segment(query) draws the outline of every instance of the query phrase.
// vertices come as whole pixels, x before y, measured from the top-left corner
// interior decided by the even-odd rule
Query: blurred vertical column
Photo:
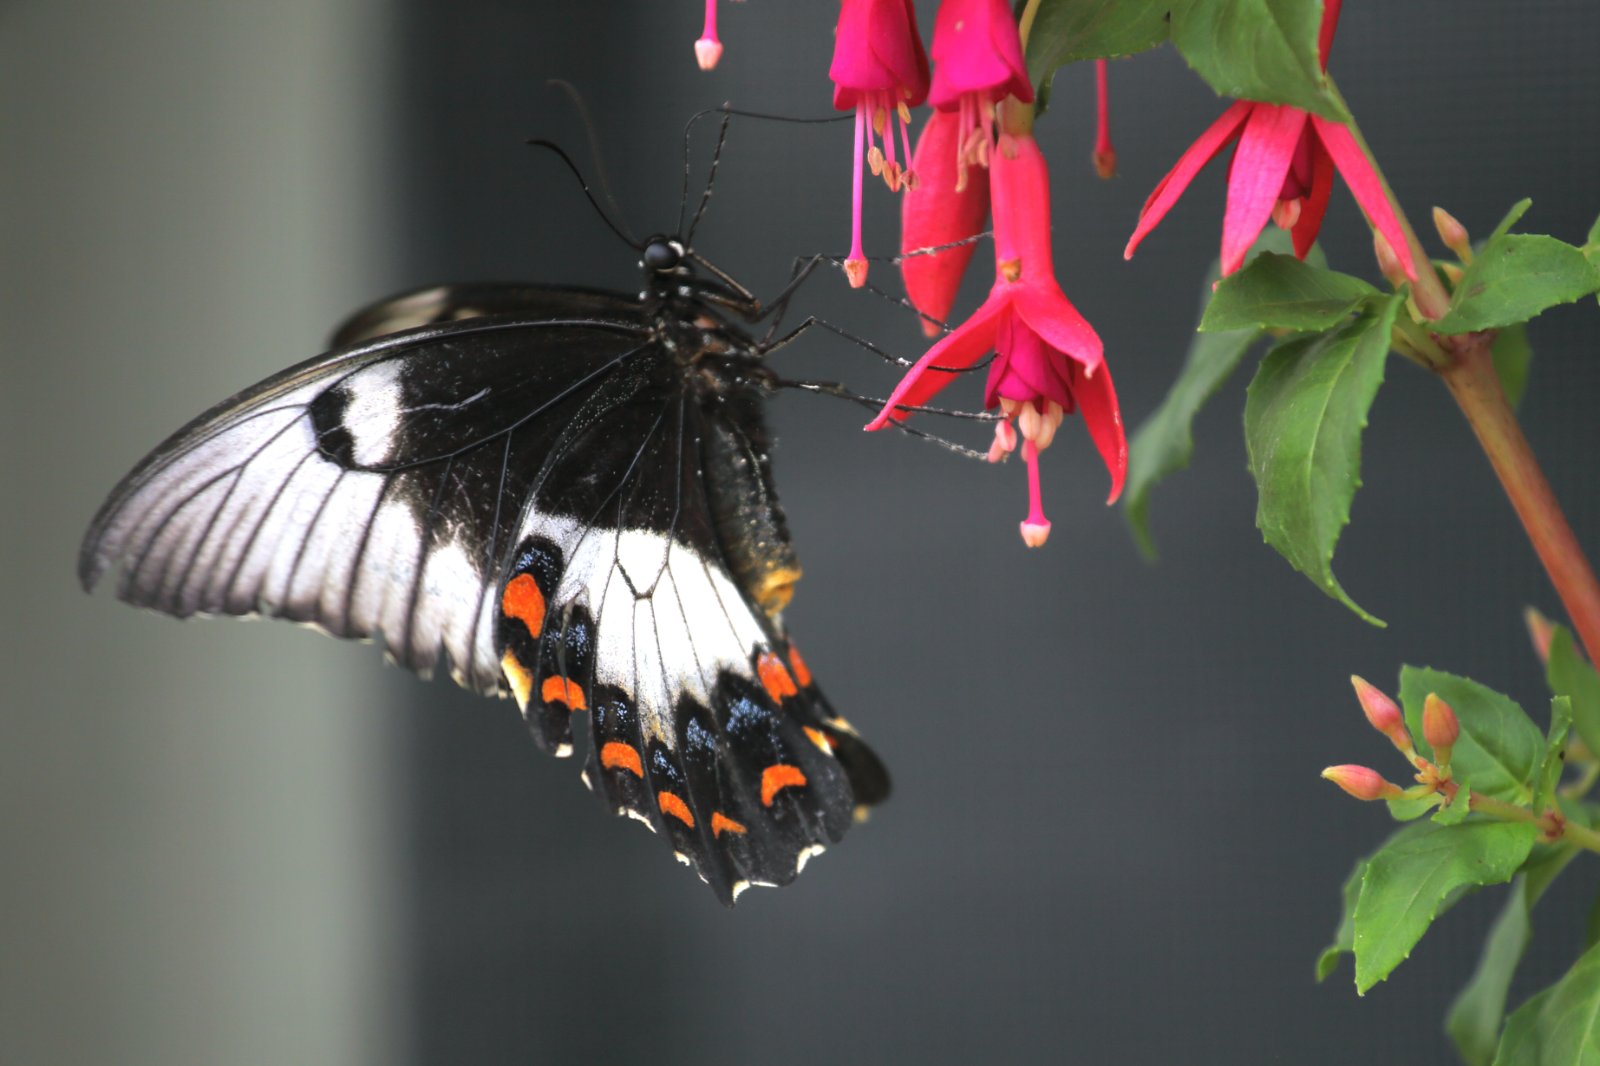
[[[6,622],[0,655],[0,1060],[8,1063],[391,1064],[407,1057],[395,1008],[404,991],[396,943],[395,732],[384,694],[401,681],[376,655],[278,624],[180,623],[82,594],[73,575],[78,540],[99,501],[131,463],[184,420],[236,389],[318,351],[341,313],[392,284],[387,190],[388,6],[383,0],[104,4],[80,0],[23,0],[0,8],[0,609]]]

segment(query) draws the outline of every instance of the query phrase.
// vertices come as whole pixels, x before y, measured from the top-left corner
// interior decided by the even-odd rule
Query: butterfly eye
[[[665,238],[655,238],[648,243],[643,254],[643,263],[648,269],[658,272],[668,271],[678,266],[684,254],[683,246],[676,241]]]

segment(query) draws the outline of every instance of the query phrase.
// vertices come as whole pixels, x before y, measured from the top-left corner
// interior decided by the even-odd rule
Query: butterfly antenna
[[[525,142],[529,147],[543,148],[552,152],[563,162],[578,181],[586,197],[608,227],[622,240],[635,250],[642,250],[643,244],[619,225],[596,198],[589,184],[576,164],[560,146],[543,138],[529,140]]]
[[[559,89],[566,94],[577,112],[585,130],[598,187],[612,216],[624,232],[628,229],[621,210],[610,189],[607,171],[599,143],[597,129],[586,103],[578,89],[565,79],[549,79],[546,84]],[[638,245],[636,241],[629,242]]]

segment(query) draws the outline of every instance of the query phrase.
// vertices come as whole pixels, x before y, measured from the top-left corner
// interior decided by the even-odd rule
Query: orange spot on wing
[[[502,613],[508,617],[522,621],[532,636],[540,636],[546,609],[545,599],[532,574],[523,573],[518,575],[508,582],[502,595]]]
[[[600,764],[607,769],[619,768],[628,770],[638,777],[643,778],[642,760],[637,749],[625,743],[617,741],[610,741],[603,746],[600,753]]]
[[[784,697],[796,695],[798,690],[793,679],[777,655],[769,650],[758,655],[756,664],[758,676],[765,689],[774,702],[780,702]]]
[[[748,831],[745,825],[727,817],[720,812],[713,812],[711,821],[714,837],[718,837],[724,831],[743,835]]]
[[[806,734],[818,748],[828,754],[832,754],[833,748],[831,739],[821,730],[807,726],[802,728]]]
[[[545,703],[563,703],[572,712],[586,710],[586,701],[581,687],[567,679],[557,676],[552,676],[545,679],[541,688],[541,697]]]
[[[778,792],[787,787],[799,787],[807,784],[807,778],[798,767],[787,764],[776,764],[766,768],[762,773],[761,796],[763,805],[771,807]]]
[[[797,648],[791,645],[789,649],[790,666],[800,687],[810,687],[813,683],[813,678],[805,662]]]
[[[658,791],[657,796],[658,805],[663,814],[679,819],[686,827],[693,828],[695,824],[695,820],[686,803],[677,795],[668,791]]]
[[[525,710],[531,694],[533,680],[531,674],[511,650],[506,650],[501,661],[502,669],[520,709]]]

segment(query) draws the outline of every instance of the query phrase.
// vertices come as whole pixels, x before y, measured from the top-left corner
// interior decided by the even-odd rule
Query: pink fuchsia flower
[[[929,337],[937,335],[955,300],[964,273],[977,247],[973,239],[983,228],[989,212],[990,196],[988,181],[967,182],[964,188],[957,183],[957,147],[961,131],[956,113],[934,111],[918,139],[912,164],[920,180],[905,193],[902,203],[901,250],[900,268],[908,297],[923,317],[923,330]]]
[[[700,69],[707,71],[714,69],[719,61],[723,48],[717,33],[717,0],[705,0],[705,17],[702,35],[695,43],[696,58]]]
[[[1188,148],[1147,199],[1124,255],[1130,259],[1141,240],[1164,218],[1199,172],[1228,145],[1239,142],[1230,165],[1220,266],[1225,276],[1236,271],[1269,219],[1291,232],[1295,254],[1303,259],[1316,239],[1330,198],[1335,170],[1342,176],[1372,226],[1393,248],[1406,277],[1414,281],[1417,277],[1408,242],[1376,172],[1347,126],[1290,106],[1238,100]],[[1319,37],[1321,60],[1325,67],[1339,12],[1340,0],[1326,0]]]
[[[864,285],[868,268],[861,243],[862,171],[866,164],[896,192],[913,177],[898,163],[891,114],[898,120],[900,143],[909,162],[911,155],[907,126],[911,107],[920,104],[928,93],[929,69],[910,0],[842,0],[830,75],[835,84],[834,105],[838,110],[855,110],[855,137],[852,200],[852,246],[844,268],[853,287]],[[875,135],[883,140],[882,150],[874,141]]]
[[[988,299],[972,317],[930,349],[897,386],[868,430],[879,430],[924,404],[992,349],[998,354],[989,367],[984,406],[1003,410],[989,459],[997,461],[1016,448],[1019,430],[1029,478],[1030,510],[1020,528],[1028,546],[1043,545],[1051,527],[1042,510],[1038,464],[1039,453],[1050,445],[1065,415],[1078,410],[1112,477],[1111,501],[1120,494],[1127,464],[1127,447],[1121,417],[1100,338],[1062,293],[1055,282],[1050,237],[1048,168],[1032,136],[1004,135],[991,165],[990,183],[994,206],[997,277]]]
[[[987,166],[994,137],[995,104],[1010,95],[1027,104],[1035,98],[1027,72],[1018,26],[1008,0],[943,0],[937,14],[932,46],[934,70],[928,101],[938,110],[958,114],[960,135],[956,143],[956,186],[959,191],[965,187],[967,166]]]

